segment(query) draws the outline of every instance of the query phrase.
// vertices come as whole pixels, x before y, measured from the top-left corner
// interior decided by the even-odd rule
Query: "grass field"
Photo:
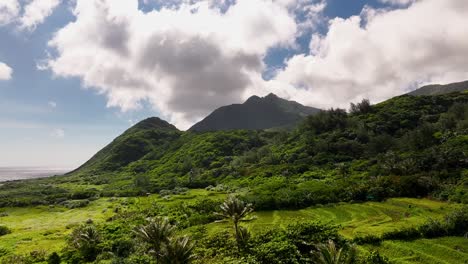
[[[425,199],[401,198],[393,198],[381,203],[373,202],[349,204],[342,204],[320,207],[316,207],[292,211],[288,210],[261,212],[254,212],[255,219],[244,223],[250,230],[257,231],[278,225],[283,226],[298,221],[305,221],[318,220],[324,222],[331,222],[342,226],[341,234],[346,237],[351,238],[358,235],[373,234],[380,234],[384,232],[404,227],[421,224],[426,221],[429,217],[436,218],[446,214],[458,206],[449,204],[442,202]],[[209,225],[211,230],[218,230],[226,227],[224,223],[214,223]]]
[[[102,222],[114,215],[114,208],[130,208],[134,209],[151,207],[157,204],[162,206],[167,205],[181,201],[193,201],[207,196],[214,199],[221,199],[226,195],[202,190],[191,190],[187,195],[175,195],[170,199],[161,199],[158,194],[147,197],[131,198],[102,198],[91,202],[87,207],[72,209],[56,206],[42,206],[23,208],[1,208],[0,213],[6,213],[7,216],[0,217],[0,224],[8,227],[12,230],[11,234],[0,237],[0,250],[15,253],[28,253],[34,250],[45,250],[49,252],[57,251],[65,245],[65,239],[74,227],[90,219],[94,222]]]
[[[209,192],[202,190],[191,190],[187,195],[176,195],[169,199],[163,199],[156,195],[138,198],[102,198],[92,202],[84,208],[68,209],[62,207],[42,206],[31,208],[4,208],[0,210],[8,215],[0,218],[0,225],[8,226],[13,232],[0,238],[0,251],[19,253],[25,253],[35,250],[57,251],[64,246],[66,237],[71,231],[73,227],[90,219],[96,222],[104,221],[114,214],[114,208],[146,208],[157,204],[163,206],[182,201],[191,201],[204,198],[222,199],[226,194]],[[243,223],[254,233],[268,228],[287,225],[294,222],[316,220],[324,222],[331,222],[342,226],[341,233],[349,238],[365,234],[377,234],[407,226],[418,225],[425,221],[430,217],[436,218],[446,214],[459,205],[423,199],[395,198],[381,203],[373,202],[350,204],[341,204],[309,208],[295,211],[289,210],[258,212],[253,213],[254,219]],[[399,263],[468,263],[468,240],[462,238],[448,237],[431,240],[423,239],[410,242],[396,241],[386,241],[378,248],[381,252]],[[230,228],[227,223],[212,223],[207,225],[209,232]],[[369,250],[373,247],[367,246],[363,250]]]
[[[384,241],[377,249],[383,254],[390,258],[396,264],[411,264],[415,263],[436,264],[464,264],[468,263],[468,239],[461,237],[442,237],[444,238],[432,239],[421,239],[413,241]],[[371,249],[374,247],[369,247],[366,249]]]

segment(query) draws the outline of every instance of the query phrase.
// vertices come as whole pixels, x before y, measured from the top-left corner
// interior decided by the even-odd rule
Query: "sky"
[[[147,117],[158,116],[184,130],[220,106],[242,102],[253,94],[261,96],[270,93],[311,106],[322,108],[338,107],[347,108],[350,103],[366,98],[376,103],[430,83],[449,83],[468,79],[468,1],[462,0],[118,0],[0,0],[0,166],[34,166],[64,168],[76,168],[133,124]]]

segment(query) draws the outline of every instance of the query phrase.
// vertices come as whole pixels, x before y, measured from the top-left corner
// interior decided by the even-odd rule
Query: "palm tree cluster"
[[[71,242],[70,240],[71,245],[79,251],[86,260],[90,261],[94,260],[99,253],[98,245],[102,241],[99,233],[95,227],[91,225],[83,225],[78,228],[74,229],[71,235]]]
[[[186,264],[190,263],[194,260],[194,256],[192,252],[194,246],[186,235],[181,237],[175,235],[176,226],[170,224],[169,219],[158,217],[150,219],[146,225],[140,226],[135,229],[135,234],[144,242],[148,244],[149,253],[153,255],[158,263],[169,264]]]
[[[346,248],[347,247],[338,248],[333,240],[329,240],[327,244],[319,244],[317,247],[317,252],[315,253],[315,257],[316,263],[325,264],[349,264],[356,263],[356,259],[357,253],[355,246],[352,245]]]

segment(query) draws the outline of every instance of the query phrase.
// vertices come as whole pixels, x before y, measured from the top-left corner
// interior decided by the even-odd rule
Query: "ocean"
[[[25,179],[41,178],[48,177],[56,175],[62,175],[72,170],[73,169],[61,168],[55,168],[33,167],[0,167],[0,182],[16,180]]]

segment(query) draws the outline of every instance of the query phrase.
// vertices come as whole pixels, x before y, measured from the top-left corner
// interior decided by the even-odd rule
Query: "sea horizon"
[[[73,168],[63,167],[58,167],[36,166],[0,166],[0,182],[29,179],[50,177],[58,175],[62,175],[68,172],[73,170]]]

